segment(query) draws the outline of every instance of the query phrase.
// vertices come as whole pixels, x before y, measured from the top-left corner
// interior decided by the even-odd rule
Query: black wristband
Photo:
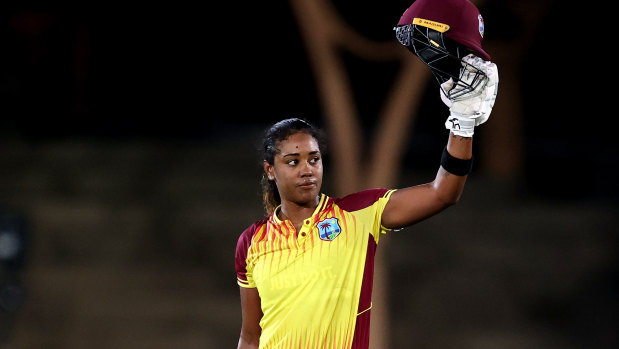
[[[454,157],[448,153],[447,148],[445,148],[442,155],[441,160],[441,166],[448,172],[458,176],[464,176],[471,172],[473,162],[473,158],[467,160],[459,159]]]

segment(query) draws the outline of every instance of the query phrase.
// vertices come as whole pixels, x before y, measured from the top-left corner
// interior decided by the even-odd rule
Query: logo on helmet
[[[450,26],[446,24],[441,23],[420,18],[414,18],[412,24],[414,24],[432,29],[437,31],[443,33],[449,30]]]
[[[479,27],[478,25],[479,32],[482,38],[483,38],[484,34],[484,22],[481,14],[478,15],[478,19]]]

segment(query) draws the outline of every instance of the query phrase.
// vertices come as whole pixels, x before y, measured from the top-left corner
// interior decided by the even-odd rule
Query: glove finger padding
[[[452,78],[448,78],[450,79],[441,84],[441,88],[439,89],[440,97],[443,102],[447,107],[451,107],[453,103],[449,98],[447,94],[452,89],[454,85],[454,82]]]
[[[484,62],[481,58],[472,55],[468,55],[462,59],[459,79],[453,88],[449,90],[448,97],[453,101],[467,100],[472,98],[481,94],[485,85],[488,81],[487,77],[482,69]]]
[[[450,79],[441,85],[441,98],[450,110],[450,116],[445,123],[446,128],[451,130],[456,134],[466,137],[472,137],[474,127],[482,124],[488,120],[491,111],[494,105],[498,89],[498,71],[496,65],[490,61],[486,61],[473,55],[468,55],[462,59],[462,67],[460,71],[460,79],[455,83]]]
[[[480,106],[479,114],[476,118],[476,126],[480,125],[487,121],[489,117],[495,102],[498,91],[498,70],[495,64],[490,62],[486,62],[483,67],[484,72],[488,78],[488,81],[485,88],[483,95],[483,99]]]

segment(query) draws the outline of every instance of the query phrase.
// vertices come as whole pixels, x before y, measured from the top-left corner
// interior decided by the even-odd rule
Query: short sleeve
[[[247,288],[255,288],[256,286],[253,279],[251,269],[248,271],[247,260],[248,250],[250,249],[253,236],[256,230],[256,223],[245,230],[240,236],[237,242],[235,257],[235,266],[237,277],[237,284],[242,287]]]
[[[374,219],[375,224],[373,228],[371,233],[374,238],[376,243],[378,244],[380,237],[393,229],[385,228],[382,224],[382,215],[387,204],[391,196],[395,190],[387,190],[383,196],[379,198],[375,204],[376,205],[375,216],[375,221]]]

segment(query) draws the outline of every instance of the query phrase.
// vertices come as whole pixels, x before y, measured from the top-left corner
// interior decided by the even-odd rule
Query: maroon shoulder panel
[[[334,203],[343,209],[350,212],[360,210],[367,207],[372,205],[386,193],[390,189],[380,188],[374,189],[369,189],[348,195],[342,198],[334,199]]]
[[[268,217],[260,220],[256,222],[243,231],[238,239],[236,248],[235,257],[235,265],[237,277],[242,280],[246,280],[246,260],[248,251],[253,237],[257,229],[263,225],[267,223]]]

